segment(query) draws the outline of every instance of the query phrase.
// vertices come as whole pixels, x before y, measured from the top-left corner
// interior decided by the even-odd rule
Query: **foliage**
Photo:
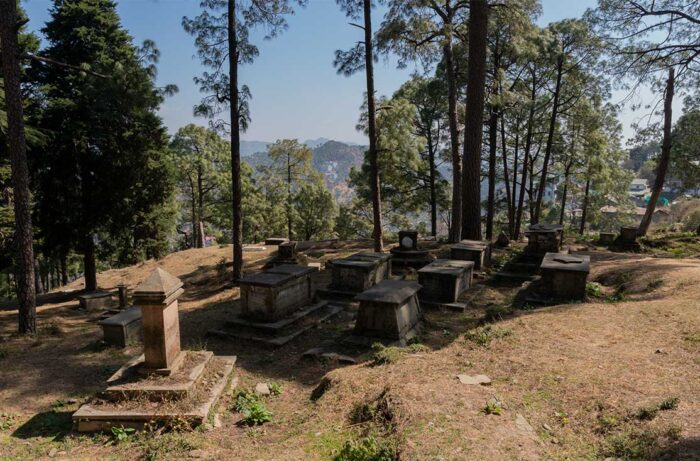
[[[467,331],[464,336],[466,340],[472,342],[481,347],[488,347],[491,343],[494,340],[508,337],[512,335],[512,330],[493,327],[492,325],[485,325]]]
[[[417,343],[411,344],[407,347],[385,346],[382,344],[377,342],[372,345],[372,356],[373,364],[376,365],[390,364],[398,361],[403,357],[409,354],[430,352],[430,348],[422,344]]]
[[[348,440],[338,454],[334,456],[333,461],[395,461],[399,459],[396,448],[388,442],[382,440],[378,440],[373,436],[369,436],[358,440]]]
[[[296,193],[293,197],[292,203],[297,219],[294,225],[295,231],[295,235],[306,240],[319,239],[331,237],[333,233],[337,211],[335,202],[332,195],[320,179],[313,182],[307,182],[301,185]]]
[[[482,410],[483,413],[487,415],[501,415],[503,410],[502,405],[499,401],[495,400],[489,400],[486,404]]]
[[[243,389],[238,392],[235,397],[235,401],[232,408],[244,416],[240,423],[251,426],[261,425],[272,420],[272,414],[266,407],[264,403],[256,393]]]
[[[111,428],[111,434],[114,442],[118,444],[119,443],[125,442],[129,439],[130,435],[134,433],[136,429],[121,426],[117,427],[115,426]]]

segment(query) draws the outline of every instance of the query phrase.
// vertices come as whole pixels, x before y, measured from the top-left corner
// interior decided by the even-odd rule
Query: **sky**
[[[342,141],[366,144],[366,136],[355,129],[365,88],[364,74],[360,73],[350,77],[337,75],[332,64],[335,50],[348,48],[361,38],[362,31],[350,25],[333,0],[309,0],[307,5],[288,18],[289,28],[274,40],[264,40],[262,31],[255,32],[252,36],[261,53],[253,64],[240,66],[239,81],[249,86],[253,97],[250,104],[252,121],[242,140],[272,141],[283,138],[312,139],[323,137]],[[193,37],[186,33],[181,26],[183,16],[194,17],[201,11],[198,0],[117,0],[118,10],[123,24],[138,45],[146,39],[153,39],[161,52],[157,84],[177,84],[179,92],[165,101],[159,112],[170,133],[189,123],[206,125],[207,120],[193,115],[193,107],[202,96],[192,79],[204,70],[196,56]],[[543,12],[538,21],[541,25],[569,17],[580,17],[587,8],[595,6],[596,0],[542,0]],[[391,95],[416,68],[397,69],[395,60],[380,60],[375,69],[375,84],[378,95]],[[48,19],[51,0],[24,0],[23,5],[30,19],[29,28],[38,32]],[[629,125],[639,116],[627,109],[621,115],[625,135],[631,135]],[[380,8],[375,15],[375,28],[383,12]],[[613,94],[613,102],[617,102],[623,95]]]

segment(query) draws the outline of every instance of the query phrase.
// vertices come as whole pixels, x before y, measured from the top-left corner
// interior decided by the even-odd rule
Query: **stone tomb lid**
[[[350,267],[354,268],[363,269],[369,271],[373,270],[374,268],[378,266],[379,261],[375,259],[355,259],[346,258],[342,259],[334,260],[332,262],[333,267],[334,266]]]
[[[586,255],[568,255],[566,254],[547,252],[539,268],[547,270],[561,270],[583,272],[589,273],[590,269],[590,257]]]
[[[294,275],[280,273],[264,272],[244,276],[239,280],[239,284],[242,285],[260,286],[273,287],[280,286],[297,277]]]
[[[163,302],[174,296],[179,296],[182,292],[183,282],[178,278],[172,275],[160,268],[156,268],[142,283],[135,288],[133,294],[135,302],[146,301],[154,301]]]
[[[290,275],[294,276],[296,278],[301,277],[308,274],[313,273],[318,271],[317,267],[304,266],[300,265],[288,264],[283,264],[267,270],[266,273],[270,273]]]
[[[540,223],[534,224],[529,226],[527,232],[546,233],[563,231],[563,226],[555,224],[547,224]]]
[[[354,254],[347,257],[346,259],[353,260],[363,260],[378,261],[382,262],[387,260],[391,258],[391,254],[386,253],[372,252],[359,252]]]
[[[135,306],[98,322],[99,325],[117,325],[122,326],[127,325],[138,319],[142,317],[141,309],[139,306]]]
[[[461,275],[465,270],[474,266],[474,262],[472,261],[442,259],[438,259],[418,270],[418,274],[423,273],[446,274],[457,276]]]
[[[416,282],[399,280],[384,280],[356,296],[354,300],[361,301],[378,302],[392,304],[401,304],[414,295],[421,289],[421,285]]]
[[[92,299],[112,296],[112,293],[107,291],[100,290],[98,291],[90,292],[82,294],[77,296],[78,299]]]
[[[476,250],[485,250],[489,246],[490,242],[486,241],[470,240],[463,240],[458,243],[452,245],[451,248],[461,249]]]

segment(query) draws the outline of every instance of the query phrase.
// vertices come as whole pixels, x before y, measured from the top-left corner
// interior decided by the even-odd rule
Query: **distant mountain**
[[[267,152],[267,146],[272,143],[263,141],[240,141],[241,155],[242,157],[246,157],[259,152]]]
[[[304,144],[312,149],[314,149],[332,140],[322,137],[320,137],[316,139],[309,139],[304,141],[303,144]]]
[[[333,140],[329,140],[313,149],[312,166],[323,175],[328,188],[333,194],[338,202],[348,202],[352,197],[352,192],[349,188],[347,183],[350,171],[353,166],[359,169],[364,158],[365,146],[351,145]],[[255,169],[259,166],[269,165],[270,161],[266,152],[262,151],[246,156],[245,161]]]

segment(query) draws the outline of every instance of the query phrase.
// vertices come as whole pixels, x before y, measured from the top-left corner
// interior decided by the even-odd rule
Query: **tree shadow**
[[[56,441],[62,440],[72,429],[72,412],[68,411],[45,411],[35,415],[15,430],[11,436],[24,439],[39,437],[49,437]]]
[[[661,461],[683,461],[700,460],[700,437],[691,437],[682,439],[661,450],[654,454],[654,459]]]

